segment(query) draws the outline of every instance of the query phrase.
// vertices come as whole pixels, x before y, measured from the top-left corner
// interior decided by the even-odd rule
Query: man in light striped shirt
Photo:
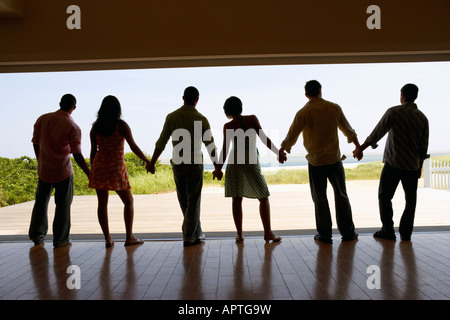
[[[151,160],[147,167],[147,172],[155,173],[155,164],[165,148],[169,139],[172,138],[173,149],[171,162],[176,186],[178,199],[184,218],[182,227],[184,247],[199,244],[205,237],[202,230],[200,220],[200,214],[201,194],[203,182],[203,156],[201,148],[203,143],[206,147],[212,161],[216,166],[216,148],[207,118],[195,109],[199,98],[199,93],[197,89],[191,86],[185,89],[183,97],[184,105],[176,110],[167,115],[161,134],[155,145],[155,149]],[[222,174],[220,170],[220,176],[214,176],[221,180]]]
[[[379,140],[388,132],[388,135],[383,157],[384,166],[381,174],[378,194],[380,215],[382,226],[381,230],[374,233],[374,237],[395,240],[396,236],[394,231],[392,200],[399,182],[401,181],[405,194],[406,205],[400,222],[399,231],[402,240],[410,241],[413,228],[417,196],[418,179],[420,178],[423,162],[427,156],[429,133],[429,126],[427,118],[418,108],[414,102],[418,95],[418,87],[413,84],[407,84],[402,87],[400,100],[402,104],[388,109],[366,140],[354,153],[355,158],[362,159],[363,151],[369,146],[376,149]]]

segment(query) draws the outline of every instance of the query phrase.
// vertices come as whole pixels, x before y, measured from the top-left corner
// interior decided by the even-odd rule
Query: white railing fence
[[[441,162],[429,159],[425,159],[423,168],[424,184],[424,188],[430,188],[444,190],[450,190],[450,162]]]

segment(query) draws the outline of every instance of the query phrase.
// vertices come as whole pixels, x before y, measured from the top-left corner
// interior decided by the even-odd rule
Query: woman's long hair
[[[116,129],[117,125],[121,119],[121,106],[119,100],[115,96],[109,95],[104,98],[101,105],[97,115],[97,119],[94,123],[94,128],[96,133],[103,136],[108,136],[114,133]]]

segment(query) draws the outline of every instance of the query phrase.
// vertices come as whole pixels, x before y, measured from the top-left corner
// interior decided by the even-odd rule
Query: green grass
[[[309,183],[308,169],[281,169],[275,172],[276,173],[265,174],[265,179],[268,184],[304,184]],[[377,162],[373,162],[369,163],[361,164],[354,168],[345,169],[346,177],[346,181],[357,180],[375,180],[379,179],[383,165],[381,161]]]
[[[21,158],[11,159],[0,157],[0,207],[16,204],[28,201],[34,200],[36,187],[38,179],[37,170],[37,160],[26,156]],[[145,171],[145,163],[141,160],[133,153],[126,153],[125,158],[130,182],[133,194],[154,194],[175,191],[175,184],[173,178],[173,173],[170,166],[158,163],[155,176]],[[89,188],[89,182],[87,177],[72,158],[74,173],[74,195],[95,195],[96,193],[94,189]],[[210,172],[204,172],[204,186],[223,186],[224,181],[213,180]],[[89,159],[85,161],[90,165]]]
[[[345,169],[346,176],[346,180],[350,181],[353,180],[378,180],[380,176],[383,165],[383,161],[377,161],[373,162],[361,164],[354,168],[350,169]]]
[[[303,184],[308,183],[308,169],[281,169],[269,174],[267,173],[264,174],[267,184],[271,185],[280,184]]]
[[[0,206],[4,206],[28,201],[34,198],[36,184],[38,177],[36,170],[37,166],[37,160],[27,157],[22,157],[14,159],[0,158]]]
[[[175,185],[173,176],[173,172],[170,166],[166,165],[162,165],[156,172],[154,175],[147,173],[140,173],[129,178],[132,189],[133,194],[153,194],[169,192],[175,191]],[[213,181],[211,172],[204,172],[204,181],[203,185],[206,187],[211,186],[224,186],[224,180],[220,181],[215,180]]]
[[[0,207],[19,203],[27,201],[34,200],[36,186],[38,178],[36,170],[37,166],[37,160],[26,156],[17,159],[0,158]],[[175,191],[175,186],[171,166],[158,163],[155,175],[147,173],[145,169],[144,162],[132,153],[126,153],[125,159],[133,194],[152,194],[170,192]],[[273,173],[265,173],[265,178],[268,184],[272,185],[279,184],[303,184],[308,183],[308,173],[307,169],[281,169]],[[383,165],[382,161],[361,164],[354,168],[345,169],[347,181],[356,180],[378,180],[380,176]],[[73,162],[75,191],[75,195],[95,195],[95,190],[88,187],[88,179],[79,167]],[[224,186],[224,178],[221,181],[213,180],[211,172],[204,172],[204,187]],[[439,156],[433,156],[432,159],[439,161],[446,162],[450,161],[450,154]],[[89,159],[87,161],[89,165]]]

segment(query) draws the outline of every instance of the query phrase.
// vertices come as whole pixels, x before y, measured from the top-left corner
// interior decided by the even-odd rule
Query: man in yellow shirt
[[[355,132],[348,122],[339,105],[322,99],[321,83],[313,79],[305,84],[305,95],[309,100],[303,108],[298,111],[284,140],[281,144],[281,150],[290,153],[292,146],[296,143],[300,133],[303,133],[304,146],[307,152],[306,158],[308,162],[309,178],[311,193],[315,206],[316,225],[318,233],[313,239],[324,242],[332,243],[332,221],[326,192],[328,179],[333,187],[335,198],[338,229],[342,236],[342,240],[349,241],[357,238],[353,222],[351,206],[347,194],[345,180],[345,174],[341,159],[341,155],[339,147],[338,128],[347,137],[348,143],[354,143],[357,149],[360,145]]]

